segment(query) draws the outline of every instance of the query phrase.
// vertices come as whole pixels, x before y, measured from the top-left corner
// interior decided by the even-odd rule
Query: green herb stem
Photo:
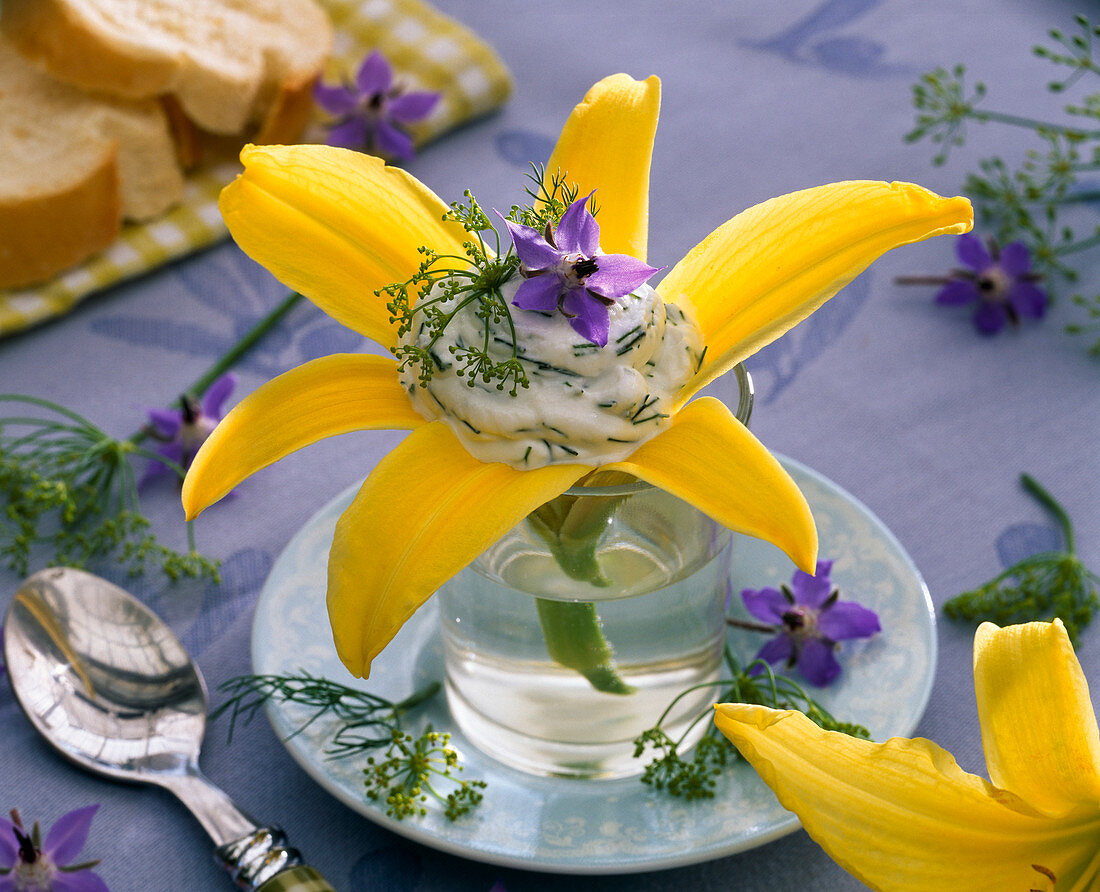
[[[1076,646],[1081,631],[1089,624],[1100,607],[1100,577],[1088,570],[1075,554],[1075,537],[1072,523],[1066,511],[1043,486],[1028,474],[1020,474],[1021,484],[1058,522],[1065,543],[1064,550],[1049,550],[1026,556],[975,589],[962,592],[945,603],[944,610],[949,617],[979,622],[988,621],[1001,625],[1041,620],[1061,619],[1072,641]]]
[[[1093,189],[1070,192],[1058,199],[1058,203],[1063,204],[1079,204],[1100,201],[1100,190]],[[1083,168],[1074,166],[1075,172],[1085,172]],[[1088,170],[1100,169],[1100,167],[1094,167],[1090,166]]]
[[[1052,254],[1058,257],[1061,257],[1074,254],[1097,247],[1100,243],[1100,233],[1088,238],[1077,241],[1064,243],[1052,249]]]
[[[712,687],[720,689],[716,699],[720,702],[738,702],[762,705],[777,709],[792,709],[802,712],[820,727],[864,738],[870,738],[867,729],[857,724],[840,721],[811,697],[801,686],[788,677],[776,674],[765,661],[755,660],[742,668],[727,644],[723,656],[731,677],[691,686],[676,696],[661,715],[655,725],[636,738],[634,755],[637,759],[650,750],[655,754],[642,773],[641,781],[669,794],[687,799],[713,798],[717,777],[730,761],[737,758],[736,749],[721,736],[713,723],[709,725],[689,758],[682,750],[691,730],[712,714],[710,707],[694,717],[680,737],[674,741],[664,730],[663,724],[679,702],[690,693]]]
[[[962,189],[973,199],[978,219],[1001,244],[1019,241],[1031,251],[1036,276],[1045,280],[1044,290],[1053,304],[1059,286],[1083,279],[1075,258],[1100,246],[1100,233],[1089,224],[1089,232],[1079,239],[1078,231],[1085,232],[1085,224],[1071,223],[1061,214],[1065,208],[1100,199],[1100,189],[1086,188],[1076,191],[1081,176],[1100,168],[1100,129],[1053,121],[1054,113],[1036,117],[977,107],[987,96],[986,86],[979,82],[968,92],[965,84],[966,66],[959,64],[949,69],[941,67],[922,75],[912,88],[916,126],[904,137],[909,143],[928,137],[937,147],[932,163],[945,164],[949,154],[965,144],[967,123],[990,123],[1033,131],[1041,146],[1027,151],[1023,160],[1015,169],[998,156],[979,159],[976,171],[967,175]],[[1047,34],[1060,47],[1034,46],[1033,55],[1070,72],[1063,78],[1046,83],[1051,95],[1062,97],[1084,76],[1100,74],[1094,54],[1100,27],[1093,26],[1086,16],[1077,15],[1073,33],[1052,29]],[[1071,303],[1085,310],[1086,320],[1063,324],[1068,334],[1095,334],[1100,313],[1100,295],[1071,294]],[[1093,92],[1076,102],[1061,101],[1060,113],[1093,125],[1100,116],[1100,93]],[[1088,353],[1100,356],[1100,339],[1089,346]]]
[[[388,815],[399,819],[426,815],[429,796],[442,804],[444,815],[452,822],[481,803],[485,782],[456,777],[463,771],[457,751],[449,745],[449,735],[436,732],[429,726],[416,737],[404,730],[403,716],[435,696],[442,686],[434,681],[398,702],[303,671],[293,674],[264,674],[237,676],[221,684],[218,689],[231,695],[210,715],[212,720],[229,713],[228,739],[230,743],[238,719],[247,725],[260,708],[272,700],[296,704],[306,710],[307,717],[289,736],[297,735],[324,716],[331,716],[335,726],[325,752],[329,757],[346,758],[382,751],[378,757],[368,754],[363,771],[366,799],[385,803]],[[452,785],[450,792],[441,792],[436,785],[443,780]]]
[[[229,350],[212,365],[205,373],[182,392],[194,397],[201,397],[213,382],[232,368],[295,306],[303,299],[301,294],[294,292],[286,297],[251,329]]]
[[[1068,514],[1059,502],[1029,474],[1021,473],[1020,480],[1022,486],[1044,506],[1055,518],[1058,522],[1065,542],[1065,551],[1071,555],[1075,554],[1075,538],[1073,524]]]
[[[1050,134],[1058,134],[1076,140],[1094,139],[1100,137],[1100,130],[1083,130],[1079,128],[1056,124],[1027,117],[996,111],[978,110],[968,108],[965,115],[980,123],[994,122],[1033,130]]]

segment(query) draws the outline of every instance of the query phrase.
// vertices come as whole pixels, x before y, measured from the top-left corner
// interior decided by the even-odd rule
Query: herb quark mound
[[[471,453],[484,461],[502,461],[516,468],[534,468],[557,462],[580,462],[597,465],[626,458],[638,444],[656,435],[668,425],[667,404],[696,370],[703,350],[699,332],[676,305],[666,305],[654,289],[645,284],[610,307],[609,341],[605,348],[576,336],[564,315],[517,311],[523,318],[513,342],[509,330],[493,331],[488,347],[489,356],[503,363],[515,349],[529,381],[520,398],[484,379],[463,373],[450,350],[483,340],[483,323],[472,304],[460,308],[434,349],[441,365],[422,388],[408,367],[401,376],[415,407],[429,420],[444,419]],[[518,274],[501,287],[502,296],[510,305],[521,280]],[[430,337],[426,325],[421,325],[410,340],[422,344]],[[440,308],[449,310],[454,298]]]
[[[603,253],[592,194],[579,198],[576,188],[535,168],[530,205],[513,207],[507,217],[497,213],[512,241],[509,245],[470,193],[446,213],[469,234],[464,257],[424,250],[425,258],[411,280],[382,288],[400,331],[394,354],[400,361],[400,379],[417,411],[428,420],[446,422],[469,452],[482,461],[503,462],[522,471],[557,463],[582,463],[595,466],[627,458],[636,447],[668,427],[670,403],[699,368],[704,354],[702,334],[678,306],[667,304],[646,281],[659,270],[629,255]]]

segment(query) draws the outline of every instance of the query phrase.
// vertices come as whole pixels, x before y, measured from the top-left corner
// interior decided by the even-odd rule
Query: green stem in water
[[[630,694],[636,690],[621,678],[615,665],[613,652],[603,633],[594,602],[572,602],[538,598],[536,605],[547,648],[552,659],[560,665],[579,672],[600,692],[615,694]]]
[[[530,524],[546,542],[560,568],[569,578],[603,588],[612,584],[603,572],[598,559],[598,545],[601,535],[622,499],[613,497],[601,498],[588,498],[563,495],[537,509],[529,518]]]
[[[562,495],[537,509],[528,518],[529,525],[545,541],[559,566],[569,578],[603,588],[611,586],[613,582],[605,576],[599,562],[598,544],[612,517],[625,496],[585,496]],[[600,692],[627,695],[636,690],[624,681],[615,666],[613,649],[604,635],[595,604],[587,601],[568,602],[537,598],[538,615],[550,657],[561,665],[581,673]],[[585,481],[591,486],[612,486],[631,482],[633,478],[621,473],[596,472]]]

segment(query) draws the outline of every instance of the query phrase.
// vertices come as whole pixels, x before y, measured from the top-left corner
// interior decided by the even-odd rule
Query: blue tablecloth
[[[709,231],[741,209],[771,196],[830,181],[859,178],[908,180],[954,195],[977,157],[998,152],[1014,163],[1030,143],[1026,131],[971,126],[969,146],[940,168],[931,164],[931,145],[902,142],[913,121],[909,87],[922,72],[961,61],[1012,111],[1046,114],[1048,66],[1029,52],[1051,26],[1069,28],[1080,3],[928,0],[792,0],[783,4],[660,2],[519,4],[505,0],[440,0],[439,6],[494,44],[515,75],[516,91],[508,107],[429,146],[408,168],[447,200],[470,187],[486,206],[510,207],[531,159],[545,159],[570,109],[599,78],[617,71],[664,79],[663,106],[653,162],[649,262],[670,265]],[[1088,566],[1100,567],[1100,364],[1086,353],[1087,342],[1061,331],[1076,313],[1064,295],[1045,320],[990,338],[977,335],[965,311],[936,307],[930,289],[895,285],[895,275],[942,273],[954,264],[951,240],[940,239],[889,254],[815,316],[749,362],[758,390],[753,430],[770,448],[807,464],[854,494],[889,526],[919,566],[937,605],[1054,536],[1050,519],[1019,489],[1018,474],[1028,470],[1058,496],[1076,522],[1080,554]],[[144,407],[165,405],[286,292],[229,242],[88,300],[69,316],[0,342],[0,391],[34,394],[68,405],[122,437],[142,422]],[[341,892],[487,890],[499,878],[516,890],[860,889],[801,831],[747,853],[699,865],[633,876],[575,877],[530,873],[472,862],[408,842],[353,812],[326,794],[292,761],[265,721],[259,719],[227,745],[223,728],[208,736],[203,768],[252,814],[285,827],[293,841]],[[196,656],[210,686],[248,671],[251,610],[272,562],[298,527],[333,495],[364,476],[401,434],[353,434],[309,448],[243,485],[231,507],[207,512],[196,527],[200,548],[224,560],[221,588],[146,577],[133,588],[167,618]],[[85,851],[114,892],[228,888],[200,828],[167,794],[115,785],[71,769],[35,737],[6,688],[0,688],[0,805],[48,823],[69,809],[101,802]],[[917,732],[945,746],[969,771],[984,772],[973,692],[970,626],[940,619],[938,669],[931,701]],[[240,366],[238,396],[307,358],[358,347],[358,338],[304,304]],[[170,484],[147,489],[144,504],[160,536],[180,547],[185,543],[176,490]],[[1084,634],[1079,654],[1089,679],[1100,679],[1100,624]],[[19,580],[7,572],[0,575],[0,606],[5,606]],[[1083,265],[1083,288],[1097,287],[1094,262]]]

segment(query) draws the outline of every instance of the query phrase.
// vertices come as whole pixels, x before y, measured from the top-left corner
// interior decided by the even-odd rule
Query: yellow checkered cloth
[[[493,110],[507,99],[511,91],[511,76],[495,52],[471,31],[421,0],[318,0],[329,12],[337,34],[328,79],[353,75],[363,56],[378,48],[392,64],[397,78],[410,88],[441,92],[442,96],[430,118],[413,128],[414,140],[421,145],[465,121]],[[28,289],[0,290],[0,338],[64,313],[88,295],[218,241],[228,235],[217,207],[219,190],[236,176],[239,165],[223,164],[202,168],[189,174],[183,202],[152,222],[125,225],[118,239],[107,250],[45,284]],[[323,141],[323,131],[311,130],[306,140]]]

